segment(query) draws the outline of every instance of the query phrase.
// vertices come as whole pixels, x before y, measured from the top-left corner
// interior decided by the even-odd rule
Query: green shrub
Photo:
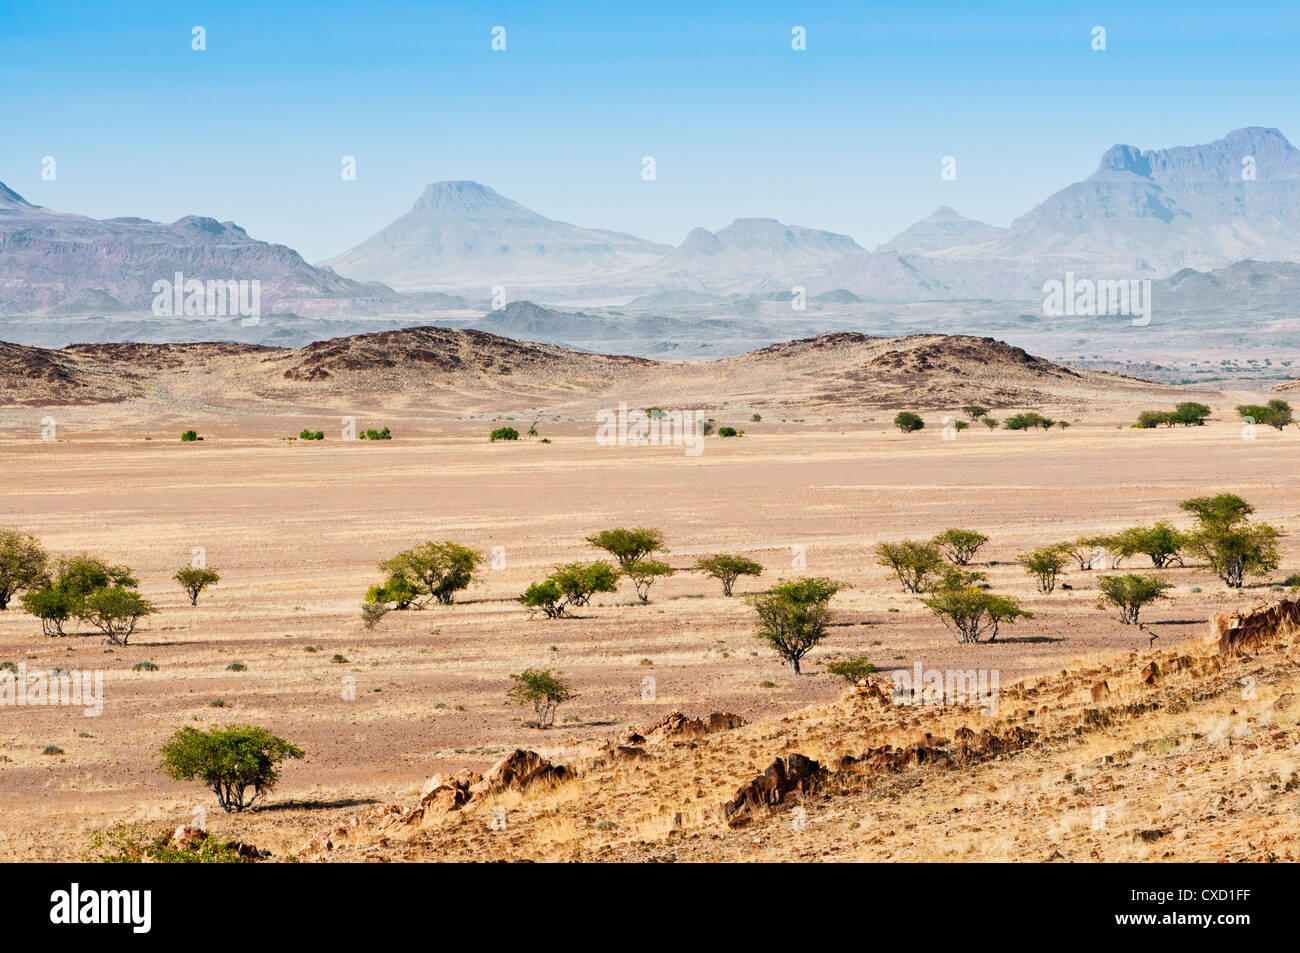
[[[1272,399],[1265,405],[1240,405],[1235,409],[1242,419],[1252,423],[1269,425],[1281,431],[1286,425],[1293,422],[1292,409],[1286,401],[1279,399]]]
[[[1032,429],[1050,429],[1056,422],[1032,411],[1013,415],[1005,421],[1005,429],[1016,431]]]
[[[999,426],[999,422],[996,418],[988,417],[983,417],[982,421],[988,429],[992,430],[997,428]]]
[[[1021,554],[1017,557],[1017,561],[1028,573],[1036,578],[1039,590],[1044,593],[1051,593],[1055,588],[1058,576],[1066,564],[1069,556],[1057,546],[1038,548],[1029,553]]]
[[[385,427],[381,430],[377,431],[373,429],[366,430],[360,433],[360,439],[377,440],[390,440],[392,439],[389,427]]]
[[[732,437],[743,436],[743,432],[739,431],[735,428],[730,426],[723,426],[718,429],[718,435],[723,438]]]
[[[241,852],[237,843],[219,841],[214,835],[204,832],[202,836],[181,844],[174,843],[169,829],[151,834],[141,827],[118,822],[110,831],[96,831],[93,837],[89,852],[82,861],[96,863],[151,863],[156,864],[187,863],[237,863],[252,862],[253,857]]]
[[[824,639],[829,625],[829,601],[845,584],[823,577],[810,577],[782,583],[765,592],[744,597],[754,608],[758,617],[757,636],[767,642],[788,665],[794,675],[800,674],[800,660],[815,646]]]
[[[548,579],[543,581],[530,584],[525,591],[519,598],[522,605],[530,609],[540,609],[547,618],[558,618],[562,616],[567,603],[560,588],[553,580]]]
[[[34,536],[0,528],[0,611],[5,610],[12,598],[20,592],[41,588],[48,583],[48,555],[38,539]]]
[[[202,439],[197,433],[196,431],[191,429],[183,432],[180,438],[182,442],[194,442]]]
[[[1242,588],[1245,575],[1264,575],[1276,569],[1280,563],[1277,541],[1280,535],[1276,528],[1266,523],[1255,524],[1248,520],[1255,508],[1239,496],[1225,493],[1212,497],[1199,497],[1182,501],[1179,507],[1197,516],[1198,526],[1185,540],[1188,550],[1205,558],[1215,572],[1230,588]]]
[[[187,726],[179,729],[161,750],[162,760],[159,768],[174,780],[199,780],[212,789],[222,809],[227,813],[243,811],[259,797],[272,790],[278,779],[278,766],[288,758],[300,759],[305,755],[301,749],[263,728],[251,726],[229,725],[206,732]]]
[[[228,664],[226,668],[230,671],[234,671],[239,672],[246,671],[247,667],[244,663],[236,661]]]
[[[307,441],[320,441],[324,440],[324,431],[312,431],[304,428],[299,435],[299,439]]]
[[[604,550],[616,559],[622,569],[626,572],[630,565],[656,552],[669,552],[661,531],[645,527],[611,529],[602,531],[585,538],[586,542],[596,548]]]
[[[735,580],[741,576],[760,576],[764,568],[755,561],[736,554],[717,554],[701,558],[692,566],[692,571],[699,572],[721,581],[724,596],[731,597]]]
[[[893,422],[903,433],[911,433],[924,428],[924,421],[916,414],[912,412],[904,411],[897,414]]]
[[[417,593],[412,599],[434,600],[442,604],[452,604],[456,592],[466,589],[473,581],[478,568],[485,560],[483,552],[449,541],[439,543],[429,542],[403,552],[379,564],[380,570],[388,575],[390,581],[384,586],[392,594],[392,577],[399,576]],[[403,587],[400,592],[404,593],[408,590]]]
[[[876,667],[870,662],[866,656],[858,656],[847,659],[829,663],[826,668],[827,673],[842,678],[851,685],[854,685],[876,671]]]
[[[940,589],[923,601],[927,608],[934,612],[946,626],[956,632],[961,644],[977,644],[984,633],[989,633],[989,642],[995,642],[1001,622],[1015,622],[1022,618],[1032,618],[1033,614],[1020,608],[1018,601],[1011,597],[997,595],[973,586]]]
[[[157,671],[160,667],[153,662],[145,660],[136,663],[132,665],[132,671]]]
[[[64,635],[63,625],[71,618],[90,623],[101,630],[116,644],[125,644],[139,619],[155,611],[153,605],[134,592],[138,582],[126,566],[112,566],[85,553],[59,560],[54,577],[40,588],[23,595],[20,600],[27,612],[41,619],[43,633],[48,636]]]
[[[955,565],[966,566],[981,547],[989,541],[989,537],[976,531],[950,528],[935,536],[931,542],[938,547],[946,558]]]
[[[390,576],[385,583],[372,586],[368,589],[364,599],[367,604],[380,604],[395,603],[394,608],[401,610],[407,609],[420,595],[420,590],[405,575],[395,574]]]
[[[507,426],[495,429],[490,434],[490,439],[493,443],[499,440],[506,440],[513,441],[519,439],[519,433],[515,428]]]
[[[372,630],[390,609],[386,602],[370,600],[370,593],[367,593],[367,600],[361,604],[362,621],[364,626],[367,630]],[[306,651],[315,651],[314,647],[308,646]]]
[[[557,566],[547,580],[554,583],[565,600],[570,604],[577,606],[586,606],[593,595],[598,592],[611,593],[616,591],[621,570],[602,560],[588,562],[573,562]]]
[[[197,599],[204,589],[219,582],[221,577],[217,569],[210,569],[191,565],[182,568],[172,577],[180,583],[191,599],[191,605],[197,605]]]
[[[1120,620],[1125,624],[1138,624],[1140,610],[1146,605],[1159,599],[1167,599],[1166,591],[1173,587],[1163,576],[1141,576],[1134,573],[1118,576],[1103,576],[1098,579],[1099,600],[1103,605],[1108,604],[1120,609]]]
[[[972,420],[976,420],[986,416],[989,412],[988,408],[978,405],[973,404],[966,405],[961,408],[963,412],[967,414]]]
[[[761,421],[762,419],[761,415],[756,412],[751,415],[751,421],[756,423]]]
[[[633,581],[636,593],[642,603],[648,603],[648,595],[650,587],[657,578],[671,576],[674,571],[667,563],[649,558],[633,561],[622,571]]]
[[[42,750],[42,754],[48,756],[57,756],[65,754],[64,750],[57,746],[53,745],[49,745]]]
[[[943,553],[935,543],[906,539],[895,543],[881,542],[874,547],[877,564],[893,570],[905,591],[915,593],[924,590],[931,579],[942,574],[945,564]]]
[[[539,728],[546,728],[552,725],[560,705],[578,696],[560,673],[529,668],[522,673],[508,676],[516,683],[507,693],[508,701],[515,704],[533,707],[535,714],[534,725]]]

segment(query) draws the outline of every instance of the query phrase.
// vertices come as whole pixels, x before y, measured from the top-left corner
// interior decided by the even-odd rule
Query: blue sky
[[[236,221],[257,238],[289,244],[315,262],[362,241],[408,208],[428,182],[472,178],[551,217],[676,244],[695,225],[717,230],[738,216],[760,216],[847,233],[870,249],[942,204],[1002,226],[1055,190],[1092,173],[1103,150],[1119,141],[1150,149],[1209,141],[1241,126],[1265,124],[1299,140],[1300,5],[1246,3],[645,3],[335,3],[34,3],[0,0],[0,180],[35,203],[98,217],[133,215],[167,221],[192,213]],[[356,182],[338,175],[343,155],[357,157]],[[940,160],[956,156],[957,181],[941,181]],[[790,49],[794,25],[806,27],[807,51]],[[1091,50],[1091,30],[1106,27],[1107,51]],[[506,27],[506,51],[491,50],[491,29]],[[206,28],[207,50],[190,49],[194,25]],[[41,180],[41,159],[55,156],[57,179]],[[656,157],[656,181],[640,177],[645,154]]]

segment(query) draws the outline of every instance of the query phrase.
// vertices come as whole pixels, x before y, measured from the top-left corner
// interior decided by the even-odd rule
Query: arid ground
[[[1149,610],[1145,633],[1097,607],[1094,572],[1066,571],[1067,588],[1042,596],[1014,558],[1031,547],[1165,518],[1185,526],[1179,499],[1229,490],[1287,533],[1278,580],[1300,569],[1300,431],[1262,429],[1247,441],[1232,411],[1239,395],[1185,391],[1091,373],[1024,400],[997,376],[933,388],[932,359],[894,369],[900,377],[820,373],[796,353],[787,371],[675,371],[659,380],[586,377],[578,384],[536,373],[525,390],[485,389],[456,412],[458,387],[340,390],[338,369],[317,392],[279,374],[275,393],[247,386],[241,370],[181,367],[103,382],[109,403],[15,401],[0,410],[0,525],[36,534],[55,555],[87,551],[132,567],[159,610],[120,648],[86,632],[49,640],[16,603],[0,615],[0,661],[105,672],[102,716],[60,707],[0,709],[0,859],[69,859],[83,855],[94,831],[121,820],[154,826],[187,823],[203,808],[209,829],[286,857],[316,832],[380,804],[413,804],[430,775],[485,767],[518,746],[570,764],[632,725],[649,725],[669,711],[738,713],[751,722],[723,749],[664,749],[653,767],[618,767],[607,788],[625,796],[554,795],[533,825],[493,832],[483,811],[460,811],[458,834],[426,838],[412,857],[666,857],[683,836],[676,814],[695,846],[681,858],[1089,859],[1090,851],[1059,845],[1096,827],[1081,786],[1086,762],[1135,745],[1122,726],[1041,762],[986,765],[954,789],[919,781],[872,815],[809,807],[808,829],[792,834],[785,819],[733,832],[714,815],[739,785],[802,739],[818,757],[859,739],[879,744],[826,662],[865,653],[881,668],[992,669],[1003,681],[1098,669],[1205,637],[1211,616],[1277,595],[1259,586],[1232,592],[1196,561],[1170,571],[1172,599]],[[974,566],[1035,613],[988,644],[964,646],[871,558],[874,543],[959,527],[990,535]],[[307,750],[256,810],[226,817],[198,784],[172,782],[158,771],[158,748],[180,725],[263,724]],[[650,605],[637,604],[629,585],[564,619],[531,618],[515,599],[556,562],[599,557],[582,539],[601,528],[637,525],[661,528],[678,574],[653,586]],[[737,595],[798,575],[829,575],[852,586],[833,600],[835,627],[796,678],[753,634],[752,609],[710,579],[684,571],[700,554],[742,551],[765,565],[764,577],[738,582]],[[495,565],[452,606],[390,613],[371,631],[362,626],[359,605],[380,560],[421,541],[446,538],[496,554]],[[633,406],[695,406],[746,431],[739,439],[710,438],[694,458],[678,447],[598,446],[593,411],[625,399]],[[562,670],[580,694],[547,732],[525,726],[525,712],[506,703],[509,675],[531,666]],[[1176,809],[1137,765],[1106,860],[1137,858],[1155,850],[1131,835]],[[1012,432],[975,427],[944,440],[938,420],[981,394],[996,416],[1031,408],[1071,422],[1069,430]],[[1159,764],[1202,777],[1192,749],[1239,713],[1220,691],[1186,732],[1138,727],[1142,744],[1170,734]],[[1129,428],[1138,410],[1200,399],[1215,409],[1208,426],[1144,431]],[[1177,859],[1211,859],[1247,851],[1224,811],[1186,845]],[[223,579],[193,607],[172,577],[198,546]],[[1294,857],[1300,814],[1269,806],[1274,855]],[[392,442],[341,442],[341,417],[394,432]],[[912,393],[928,428],[905,436],[889,423]],[[1285,739],[1269,749],[1295,769],[1296,709],[1282,709]],[[490,444],[498,419],[540,437]],[[289,441],[303,426],[326,431],[324,442]],[[1286,682],[1260,690],[1258,705],[1271,706]],[[1263,779],[1283,768],[1249,754]],[[1295,679],[1295,646],[1278,670]],[[948,828],[967,831],[958,847],[944,843]],[[203,442],[178,442],[191,426]]]

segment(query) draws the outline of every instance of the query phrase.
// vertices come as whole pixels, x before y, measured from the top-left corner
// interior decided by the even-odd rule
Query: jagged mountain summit
[[[290,247],[252,239],[238,224],[189,215],[169,224],[131,217],[99,220],[33,205],[0,182],[0,313],[31,313],[55,309],[55,314],[89,310],[149,312],[155,297],[153,286],[157,280],[173,281],[176,273],[202,281],[260,281],[262,309],[325,315],[361,304],[373,309],[396,296],[390,289],[363,285],[330,271],[309,265]]]
[[[482,291],[496,287],[537,287],[590,284],[648,265],[669,252],[669,247],[617,232],[582,227],[547,218],[474,181],[447,181],[430,184],[407,213],[357,246],[323,263],[336,271],[358,279],[380,281],[400,290],[443,290],[451,288]]]

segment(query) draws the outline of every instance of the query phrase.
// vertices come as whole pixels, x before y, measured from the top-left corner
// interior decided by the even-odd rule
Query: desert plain
[[[997,670],[1005,692],[999,724],[1067,717],[1099,670],[1121,700],[1181,692],[1176,679],[1155,689],[1136,681],[1144,661],[1196,652],[1214,616],[1278,596],[1264,585],[1300,570],[1300,430],[1259,428],[1247,440],[1233,409],[1246,395],[1035,366],[976,340],[930,338],[895,351],[871,339],[824,341],[702,365],[661,365],[548,350],[511,367],[375,360],[362,344],[322,355],[200,346],[112,355],[42,352],[8,381],[0,417],[0,525],[36,534],[54,555],[90,552],[131,567],[158,609],[122,647],[87,632],[52,639],[15,603],[0,615],[0,657],[36,670],[103,671],[103,714],[66,707],[0,707],[0,860],[81,858],[95,832],[120,821],[156,828],[194,822],[283,858],[313,859],[1297,859],[1297,793],[1296,645],[1283,643],[1247,699],[1231,669],[1193,706],[1165,698],[1156,715],[1041,749],[932,776],[924,768],[799,808],[732,829],[718,808],[785,751],[823,758],[989,721],[971,709],[896,713],[871,707],[825,669],[828,661],[866,654],[884,679],[897,668]],[[1187,527],[1182,498],[1236,492],[1283,531],[1281,570],[1232,591],[1198,560],[1167,570],[1172,598],[1147,610],[1142,631],[1097,605],[1096,572],[1069,567],[1055,592],[1042,595],[1015,556],[1037,546],[1166,519]],[[634,762],[597,766],[533,798],[513,793],[414,826],[305,850],[312,836],[388,804],[414,805],[428,777],[487,767],[518,747],[565,765],[589,764],[610,739],[674,711],[738,713],[748,724],[689,743],[664,742]],[[877,542],[929,537],[949,526],[976,529],[991,537],[972,565],[1033,613],[988,644],[964,645],[871,555]],[[180,725],[262,724],[306,750],[254,810],[225,816],[201,785],[171,781],[158,770],[158,749]],[[559,620],[528,613],[517,596],[558,563],[601,556],[583,537],[616,525],[662,529],[675,570],[640,605],[628,584]],[[451,605],[390,613],[368,630],[359,607],[381,560],[420,542],[451,539],[489,555],[478,580]],[[754,633],[753,612],[740,596],[801,575],[829,576],[850,586],[834,598],[832,631],[795,676]],[[707,437],[696,457],[675,446],[608,446],[597,443],[595,412],[619,405],[693,408],[744,431],[742,438]],[[562,671],[579,693],[546,731],[505,700],[511,674],[531,667]],[[941,426],[965,402],[985,403],[997,417],[1032,408],[1071,425],[1028,433]],[[764,564],[763,577],[739,580],[735,597],[688,568],[700,555],[738,551]],[[1133,430],[1137,411],[1190,399],[1210,404],[1206,426]],[[193,606],[172,576],[198,549],[223,578]],[[391,442],[341,440],[344,419],[394,433]],[[906,435],[891,424],[895,412],[915,408],[928,426]],[[493,444],[487,432],[507,424],[539,435]],[[1057,693],[1047,709],[1022,700],[1029,686]],[[324,430],[325,441],[288,440],[303,428]],[[1136,556],[1121,571],[1150,571]]]

